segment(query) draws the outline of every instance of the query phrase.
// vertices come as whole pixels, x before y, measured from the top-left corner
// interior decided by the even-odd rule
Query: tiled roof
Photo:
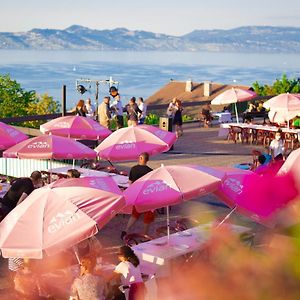
[[[151,104],[153,105],[158,104],[167,104],[175,97],[184,102],[205,101],[214,99],[218,95],[228,89],[232,87],[238,87],[246,89],[250,88],[247,86],[228,85],[216,83],[211,83],[211,93],[209,97],[204,97],[204,83],[199,83],[193,82],[193,88],[191,92],[185,92],[186,82],[175,81],[171,81],[159,90],[147,99],[146,100],[148,105]]]

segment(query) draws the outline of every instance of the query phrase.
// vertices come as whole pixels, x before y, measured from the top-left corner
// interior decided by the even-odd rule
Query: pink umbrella
[[[189,200],[198,196],[202,196],[216,190],[219,186],[221,182],[219,179],[206,173],[189,166],[179,165],[174,165],[172,166],[163,166],[148,173],[136,181],[125,190],[124,194],[126,201],[126,205],[125,212],[131,212],[132,207],[135,206],[138,212],[142,212],[176,204]]]
[[[28,136],[13,127],[2,122],[0,122],[0,150],[8,149],[10,147],[24,140],[28,139]]]
[[[235,108],[237,123],[239,123],[238,119],[238,115],[236,103],[239,102],[247,101],[255,97],[256,97],[256,93],[252,91],[234,87],[230,88],[232,89],[229,89],[215,97],[211,102],[212,105],[224,105],[233,103],[235,104]]]
[[[35,137],[24,141],[10,148],[3,152],[3,157],[12,158],[47,159],[92,159],[96,157],[96,153],[95,151],[80,143],[75,141],[75,140],[62,137],[50,135],[43,135],[41,136]]]
[[[124,193],[126,201],[126,207],[122,210],[127,213],[131,212],[133,205],[137,211],[142,212],[163,207],[167,207],[167,231],[168,239],[170,234],[169,226],[169,206],[178,204],[196,197],[205,195],[217,189],[220,184],[220,180],[217,178],[188,166],[172,166],[163,166],[148,173],[133,183]]]
[[[96,140],[103,139],[110,135],[111,131],[92,119],[80,116],[67,116],[65,117],[60,117],[50,121],[40,126],[40,131],[45,134],[50,134],[77,139],[81,139]]]
[[[293,94],[285,93],[274,97],[270,99],[264,103],[264,107],[270,110],[269,114],[270,120],[276,123],[283,123],[292,119],[299,114],[300,114],[300,95],[298,94]],[[289,127],[289,123],[288,121],[288,125]]]
[[[152,133],[140,128],[140,126],[132,126],[120,129],[114,132],[101,143],[94,151],[97,151],[100,158],[109,160],[110,161],[121,161],[132,160],[137,159],[139,155],[143,152],[147,152],[151,155],[158,154],[162,152],[168,151],[171,145],[166,142]]]
[[[260,176],[250,171],[233,168],[213,168],[205,167],[206,171],[207,172],[222,179],[222,184],[219,190],[214,193],[231,208],[234,208],[221,223],[229,217],[232,212],[236,210],[242,214],[256,221],[269,226],[274,226],[274,214],[280,209],[295,198],[295,189],[293,179],[289,176],[280,178],[268,175]]]
[[[263,106],[268,109],[278,111],[285,112],[300,111],[300,95],[298,94],[293,94],[285,93],[276,96],[272,98],[265,102]]]
[[[300,147],[299,149],[292,151],[278,172],[278,175],[283,175],[291,172],[292,173],[293,173],[295,178],[296,184],[298,188],[299,194],[300,196],[300,176],[299,178],[300,170]]]
[[[139,128],[143,129],[150,132],[159,138],[166,143],[171,146],[172,145],[176,142],[177,138],[175,133],[160,129],[160,128],[154,126],[148,125],[139,125]]]
[[[6,217],[0,224],[0,248],[4,257],[14,257],[43,258],[43,251],[48,255],[53,255],[61,251],[71,247],[83,240],[95,234],[120,211],[125,204],[124,196],[110,177],[86,177],[84,178],[62,179],[43,188],[37,189],[32,193],[19,205],[11,212]]]

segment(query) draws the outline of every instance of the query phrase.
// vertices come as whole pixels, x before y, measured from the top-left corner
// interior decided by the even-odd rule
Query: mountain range
[[[300,28],[296,27],[247,26],[226,30],[195,30],[187,34],[180,36],[175,36],[144,31],[134,31],[123,28],[118,28],[111,30],[98,30],[92,29],[78,25],[73,25],[63,30],[53,29],[35,29],[25,32],[0,32],[0,49],[19,49],[52,50],[77,50],[126,51],[197,51],[228,52],[256,52],[279,53],[300,53]]]

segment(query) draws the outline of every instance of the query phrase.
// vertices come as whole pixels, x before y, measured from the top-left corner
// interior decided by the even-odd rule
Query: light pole
[[[105,85],[109,84],[109,88],[113,85],[119,85],[119,82],[112,79],[112,77],[108,78],[110,79],[102,80],[88,79],[86,78],[76,79],[76,88],[79,93],[83,94],[88,90],[80,83],[84,83],[95,84],[95,93],[96,109],[95,114],[96,112],[96,119],[98,119],[98,115],[99,97],[99,85],[101,84]]]

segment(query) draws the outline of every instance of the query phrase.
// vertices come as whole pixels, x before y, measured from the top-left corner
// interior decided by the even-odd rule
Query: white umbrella
[[[238,116],[237,107],[236,103],[250,100],[256,96],[256,93],[252,91],[234,87],[231,87],[233,88],[227,90],[219,95],[211,101],[212,106],[213,105],[224,105],[234,103],[235,105],[235,111],[236,115],[237,123],[239,123]]]

